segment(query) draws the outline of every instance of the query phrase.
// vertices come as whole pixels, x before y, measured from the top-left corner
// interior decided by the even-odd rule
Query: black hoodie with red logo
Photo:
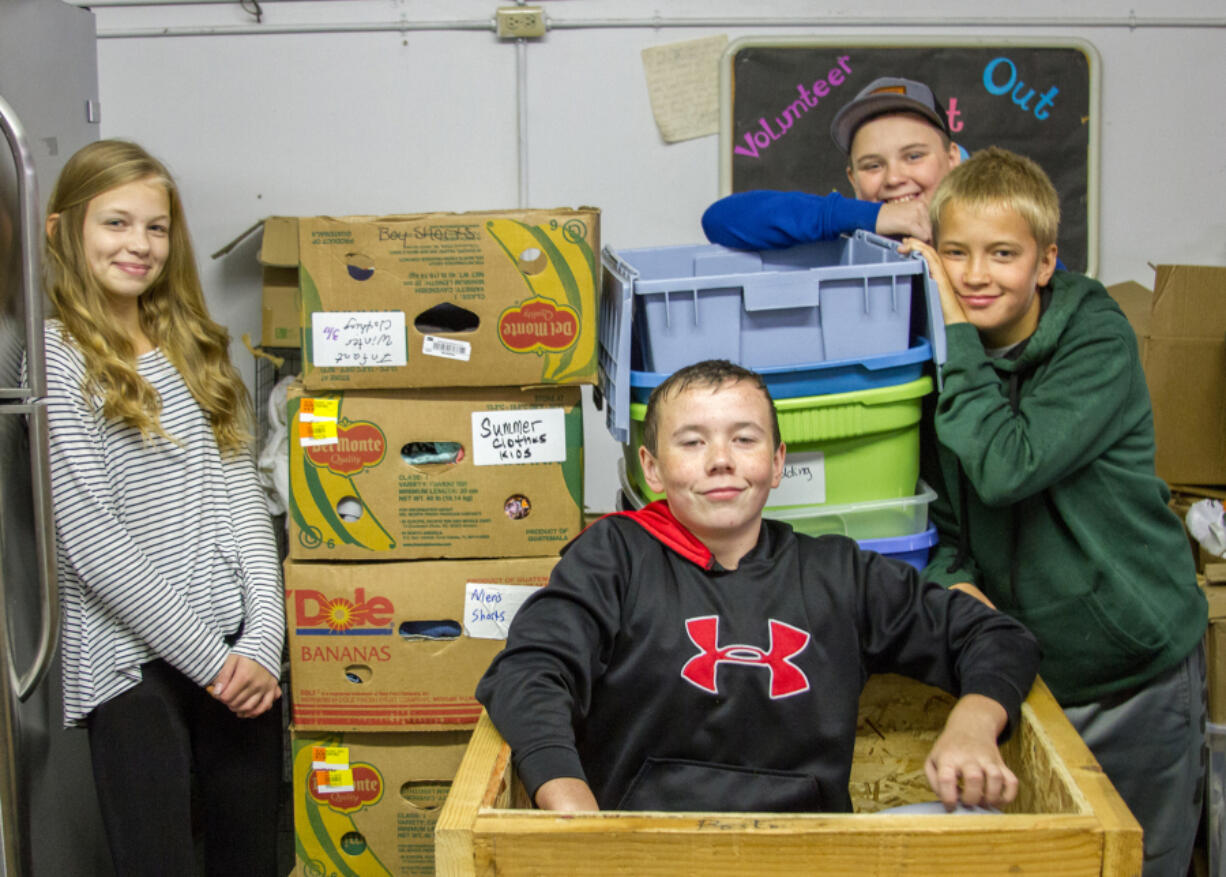
[[[611,515],[593,524],[566,549],[548,584],[524,603],[512,624],[508,642],[478,685],[477,696],[512,749],[515,768],[531,795],[550,778],[577,777],[588,781],[602,809],[643,810],[845,812],[851,809],[848,787],[860,692],[869,674],[892,672],[911,676],[959,695],[977,692],[1004,705],[1012,726],[1035,675],[1040,653],[1033,637],[1018,623],[959,592],[921,583],[912,566],[860,550],[852,540],[837,536],[807,538],[781,523],[765,519],[758,542],[733,571],[721,568],[703,544],[674,519],[665,501],[634,512]]]

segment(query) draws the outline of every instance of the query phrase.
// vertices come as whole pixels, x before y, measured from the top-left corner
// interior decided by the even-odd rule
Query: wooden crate
[[[953,703],[948,694],[897,676],[871,679],[861,702],[856,754],[850,785],[855,814],[744,814],[605,811],[599,813],[563,814],[532,809],[511,770],[509,749],[485,714],[477,727],[436,826],[436,866],[438,875],[662,875],[865,875],[869,874],[956,875],[1030,874],[1058,877],[1077,875],[1141,875],[1141,829],[1043,683],[1038,681],[1023,707],[1020,727],[1004,748],[1004,757],[1021,782],[1020,793],[1004,815],[886,815],[873,812],[896,804],[935,799],[923,778],[922,760]]]

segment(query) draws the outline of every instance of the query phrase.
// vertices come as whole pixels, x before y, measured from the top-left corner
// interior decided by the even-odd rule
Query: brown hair
[[[174,366],[210,421],[218,446],[225,452],[235,452],[250,444],[251,404],[247,390],[229,358],[229,333],[208,315],[178,189],[166,167],[137,144],[120,140],[100,140],[81,149],[66,162],[47,204],[52,217],[45,246],[46,284],[54,315],[62,322],[69,340],[82,352],[88,376],[83,392],[100,398],[103,416],[139,429],[143,435],[163,434],[159,420],[161,401],[157,392],[137,371],[132,343],[111,317],[106,294],[90,268],[83,245],[84,222],[89,203],[103,193],[134,182],[149,181],[165,187],[170,207],[168,258],[159,277],[139,299],[141,328]]]
[[[938,242],[941,210],[952,200],[974,209],[1007,207],[1023,217],[1041,251],[1056,242],[1060,217],[1059,197],[1048,176],[1038,164],[1029,158],[998,147],[989,147],[975,154],[952,169],[939,185],[929,206],[934,242]]]
[[[657,453],[660,407],[669,398],[677,395],[693,386],[719,388],[729,382],[748,381],[762,391],[770,411],[773,447],[778,448],[782,442],[777,413],[769,390],[763,378],[756,372],[726,360],[707,360],[684,367],[675,372],[653,390],[649,398],[643,424],[643,444],[653,456]]]

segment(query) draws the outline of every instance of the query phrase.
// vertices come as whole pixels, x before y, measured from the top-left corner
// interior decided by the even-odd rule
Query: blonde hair
[[[1038,164],[1029,158],[998,147],[990,147],[975,154],[952,169],[941,182],[934,194],[929,207],[934,242],[939,240],[940,213],[951,200],[973,209],[1008,208],[1019,214],[1026,223],[1041,250],[1056,242],[1060,218],[1059,197],[1048,176]]]
[[[160,276],[138,301],[141,329],[172,363],[211,424],[219,449],[234,454],[250,444],[251,402],[245,386],[229,358],[229,333],[208,315],[178,189],[166,167],[137,144],[120,140],[101,140],[82,148],[67,161],[49,199],[48,215],[56,217],[49,227],[45,248],[46,284],[54,315],[62,322],[68,339],[82,352],[88,376],[82,392],[100,399],[102,415],[140,430],[143,436],[166,435],[160,424],[161,398],[137,369],[134,346],[111,316],[107,295],[88,264],[83,241],[84,221],[90,201],[109,190],[135,182],[150,181],[165,187],[170,205],[169,254]]]

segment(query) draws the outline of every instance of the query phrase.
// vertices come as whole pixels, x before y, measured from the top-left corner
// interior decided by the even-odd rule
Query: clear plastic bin
[[[900,498],[808,507],[766,508],[763,516],[788,523],[798,532],[813,536],[834,534],[847,536],[858,541],[875,540],[884,543],[898,539],[908,539],[925,534],[929,528],[928,508],[938,494],[921,480],[915,495]],[[618,472],[621,489],[618,510],[641,508],[648,501],[628,477],[625,460],[618,460]],[[916,545],[886,545],[891,550],[912,550]]]

